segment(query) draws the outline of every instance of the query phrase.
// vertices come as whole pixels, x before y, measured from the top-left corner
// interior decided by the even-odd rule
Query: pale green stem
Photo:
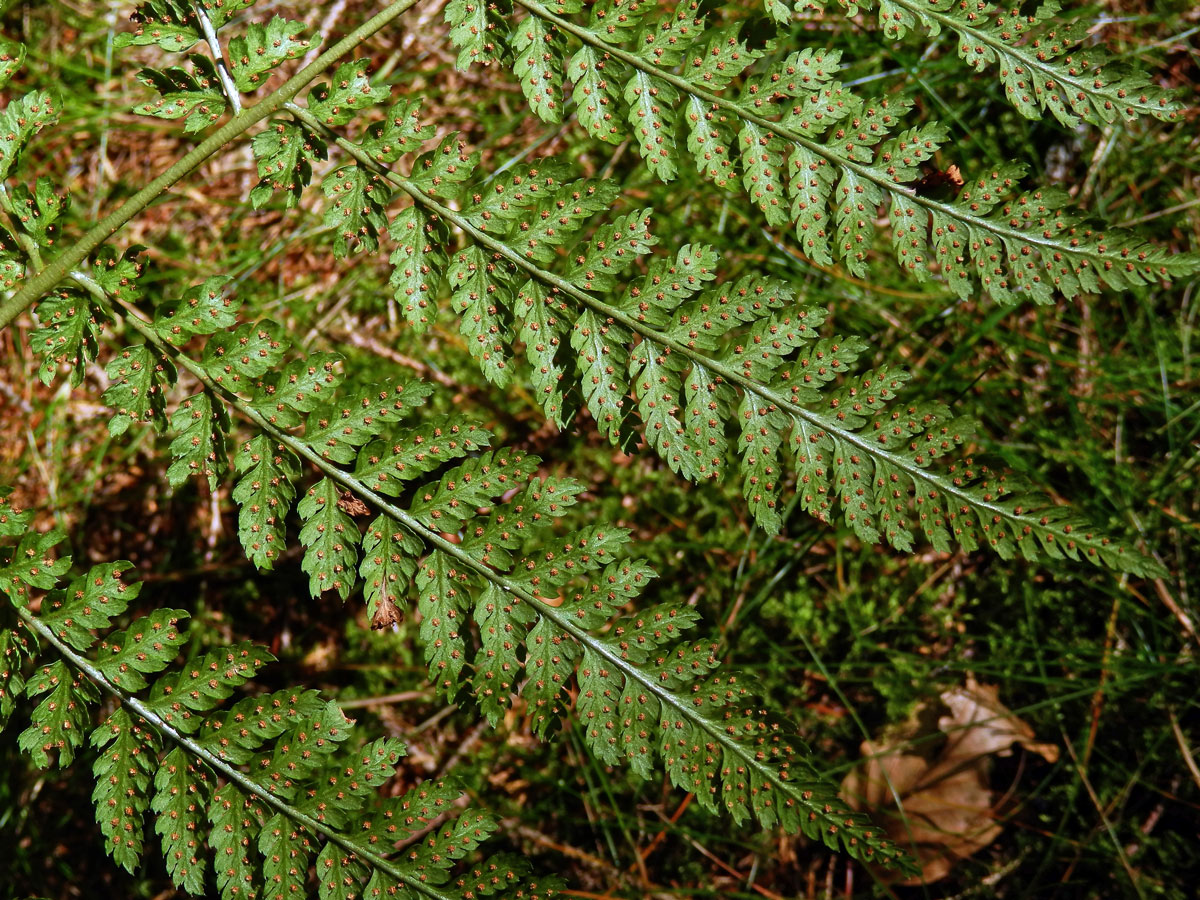
[[[241,114],[242,106],[240,93],[233,81],[216,32],[201,2],[193,2],[193,8],[211,52],[225,93],[236,116]]]

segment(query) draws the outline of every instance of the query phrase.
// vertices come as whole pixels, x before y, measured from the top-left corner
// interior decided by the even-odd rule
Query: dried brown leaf
[[[1032,729],[999,702],[997,688],[968,680],[965,686],[942,693],[941,700],[949,714],[938,717],[936,730],[928,726],[930,708],[919,709],[913,720],[878,742],[865,741],[860,750],[866,759],[843,780],[842,790],[852,808],[870,812],[899,845],[909,847],[920,865],[920,875],[898,882],[904,885],[928,884],[945,877],[957,862],[982,850],[999,836],[1003,827],[996,822],[996,793],[989,782],[992,755],[1009,755],[1015,743],[1053,763],[1059,757],[1056,745],[1035,742]],[[929,746],[919,739],[939,732],[945,736],[939,747],[927,754],[902,752],[903,748]]]

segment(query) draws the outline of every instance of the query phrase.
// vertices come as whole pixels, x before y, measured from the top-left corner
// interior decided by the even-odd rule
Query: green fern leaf
[[[60,596],[56,594],[49,595],[43,602],[42,620],[60,639],[78,650],[84,651],[91,647],[95,640],[90,630],[108,627],[113,618],[123,613],[140,592],[141,583],[126,584],[122,574],[133,568],[132,563],[121,561],[92,567],[87,574],[74,579]],[[47,585],[51,574],[56,580],[59,575],[53,570],[47,576]]]
[[[29,530],[29,524],[33,517],[33,511],[22,509],[12,503],[13,487],[6,485],[0,485],[0,537],[7,538],[15,537],[20,538],[24,537]],[[0,560],[6,565],[9,560],[0,549]]]
[[[325,758],[337,752],[340,744],[346,740],[350,733],[349,723],[335,701],[322,703],[318,711],[295,724],[269,752],[262,752],[253,766],[256,782],[272,795],[288,801],[295,800],[301,791],[301,785],[313,773],[329,763]]]
[[[570,708],[570,701],[566,692],[580,654],[578,645],[553,623],[543,618],[530,630],[527,639],[528,650],[525,661],[527,679],[521,692],[528,706],[531,731],[544,741],[552,734]]]
[[[198,745],[224,761],[236,765],[246,765],[265,744],[315,716],[319,716],[325,705],[317,691],[285,689],[268,694],[243,698],[223,713],[215,714],[204,722],[197,733]]]
[[[45,534],[30,530],[23,532],[17,545],[0,570],[0,588],[6,591],[13,600],[22,603],[27,591],[27,586],[44,590],[51,590],[60,578],[70,569],[71,559],[68,555],[55,559],[50,551],[64,540],[66,535],[56,529]]]
[[[445,9],[444,20],[450,27],[449,36],[452,44],[460,51],[457,58],[457,67],[462,70],[468,69],[472,63],[488,64],[501,59],[504,51],[504,45],[500,38],[504,35],[503,16],[511,13],[511,4],[505,0],[490,0],[484,3],[473,0],[450,0]]]
[[[422,404],[431,391],[429,385],[419,382],[411,382],[394,385],[372,386],[357,390],[352,396],[336,401],[329,401],[314,408],[308,417],[305,436],[306,441],[326,459],[343,464],[353,462],[357,453],[357,448],[371,440],[387,424],[396,422],[407,416],[411,409]]]
[[[99,337],[106,322],[110,320],[109,314],[99,305],[94,303],[84,294],[68,289],[61,289],[38,304],[36,311],[41,326],[30,334],[30,345],[43,356],[38,376],[47,387],[52,383],[60,365],[70,366],[70,381],[73,387],[82,383],[86,364],[96,358]]]
[[[149,789],[157,764],[158,747],[154,734],[141,725],[134,723],[125,709],[118,709],[91,733],[90,744],[99,751],[93,767],[96,785],[91,799],[96,808],[96,819],[106,840],[106,849],[115,862],[132,874],[139,872],[144,841],[144,816],[150,804]]]
[[[388,98],[389,90],[384,86],[372,87],[366,73],[371,60],[363,58],[341,64],[334,73],[329,83],[316,85],[309,92],[307,100],[308,111],[327,127],[336,127],[347,124],[354,118],[359,110],[379,104]]]
[[[204,721],[196,713],[206,712],[231,695],[235,689],[254,677],[259,669],[274,658],[263,648],[247,642],[228,647],[220,648],[185,662],[181,670],[161,677],[155,681],[146,704],[147,708],[161,717],[167,723],[184,733],[194,733]]]
[[[206,393],[200,393],[182,401],[171,417],[171,427],[177,434],[170,447],[175,460],[167,469],[167,478],[172,486],[178,487],[194,475],[206,478],[211,490],[215,490],[219,476],[226,469],[225,434],[229,427],[222,405],[214,406],[212,398]]]
[[[226,109],[226,99],[219,86],[220,82],[214,63],[208,57],[197,54],[188,56],[192,71],[176,66],[160,70],[149,67],[143,68],[139,73],[139,81],[157,92],[157,99],[135,105],[134,110],[141,114],[167,120],[185,119],[183,133],[190,134],[202,131],[220,119]]]
[[[18,736],[18,746],[26,753],[37,768],[44,769],[50,765],[50,752],[58,750],[57,761],[61,769],[71,764],[88,731],[90,706],[98,701],[96,690],[89,680],[73,676],[63,662],[55,661],[40,668],[29,680],[25,689],[26,696],[31,699],[48,694],[31,713],[31,724]]]
[[[466,660],[463,632],[466,626],[468,575],[462,571],[442,551],[434,551],[423,560],[418,570],[416,582],[418,607],[422,616],[420,632],[427,664],[436,689],[446,698],[452,698],[461,687],[460,674]]]
[[[24,278],[26,270],[24,260],[17,248],[16,239],[4,228],[0,226],[0,289],[8,290],[14,288],[18,281]]]
[[[458,788],[444,780],[423,782],[402,795],[381,800],[361,819],[361,829],[353,836],[354,842],[365,850],[378,853],[388,851],[397,844],[421,832],[427,823],[438,819],[453,809],[453,804],[463,795]]]
[[[252,23],[248,25],[245,33],[230,40],[228,47],[228,61],[230,73],[237,88],[242,91],[252,91],[262,84],[270,71],[289,59],[297,57],[308,49],[310,41],[299,36],[305,27],[302,23],[287,20],[275,15],[267,25]]]
[[[563,81],[562,74],[565,41],[558,30],[535,16],[529,16],[514,27],[510,42],[515,59],[514,69],[530,107],[546,123],[558,123],[562,116]]]
[[[475,620],[479,628],[480,647],[474,658],[473,688],[480,710],[494,727],[510,705],[520,670],[518,650],[524,644],[529,625],[536,620],[536,612],[520,598],[507,593],[493,582],[488,581],[476,602]]]
[[[92,277],[96,284],[113,299],[134,303],[141,299],[143,293],[139,280],[145,271],[145,265],[140,255],[147,249],[140,245],[131,246],[118,256],[112,247],[107,245],[100,248],[92,265]]]
[[[118,34],[113,45],[118,49],[130,46],[147,46],[156,44],[168,52],[183,52],[188,50],[202,39],[194,12],[189,5],[181,0],[144,0],[136,6],[130,18],[136,27],[135,32]]]
[[[305,831],[278,812],[263,823],[258,839],[258,850],[262,857],[263,891],[263,900],[285,900],[304,893],[314,842]]]
[[[359,165],[341,167],[325,178],[322,184],[323,191],[331,201],[326,210],[324,223],[335,231],[334,250],[335,256],[343,258],[358,250],[374,253],[378,248],[378,236],[388,225],[383,205],[386,191],[380,178],[376,175],[366,173]]]
[[[479,363],[486,377],[500,388],[509,382],[511,366],[506,347],[510,338],[507,312],[512,302],[511,289],[503,279],[503,269],[498,268],[477,245],[473,245],[455,254],[446,274],[452,288],[452,306],[460,316],[460,332],[466,339],[469,350]]]
[[[177,624],[189,616],[185,611],[174,609],[159,609],[133,622],[128,629],[111,634],[97,643],[99,657],[96,662],[97,669],[111,682],[129,693],[143,690],[148,683],[144,675],[160,672],[172,663],[187,637]]]
[[[315,865],[318,882],[318,897],[322,900],[356,900],[361,896],[370,871],[354,854],[333,843],[327,843],[319,855]]]
[[[579,48],[569,62],[568,70],[574,79],[573,98],[576,104],[578,120],[590,136],[618,145],[624,137],[619,122],[619,100],[606,76],[609,62],[605,54],[592,47],[585,45]]]
[[[57,121],[59,104],[57,98],[47,92],[36,91],[10,101],[0,115],[0,181],[6,179],[14,169],[21,153],[31,138],[47,125]]]
[[[163,854],[169,875],[176,886],[195,896],[203,895],[207,862],[203,852],[202,831],[212,790],[210,774],[202,763],[190,759],[181,748],[175,747],[162,759],[155,777],[155,792],[151,807],[157,815],[155,830],[161,836]]]
[[[290,344],[283,326],[268,319],[253,323],[244,323],[233,331],[220,331],[213,335],[204,347],[203,367],[214,382],[234,389],[244,381],[253,382],[280,363]]]
[[[487,812],[468,808],[451,822],[436,829],[424,838],[408,855],[421,881],[431,884],[444,884],[448,879],[448,871],[456,860],[461,859],[476,848],[498,829],[499,823]]]
[[[333,394],[343,377],[337,366],[343,360],[340,355],[323,351],[307,354],[303,359],[294,360],[285,366],[274,392],[287,406],[298,412],[310,412],[323,402],[323,394]]]
[[[445,472],[435,486],[427,485],[417,490],[409,509],[409,514],[423,525],[446,531],[475,516],[478,508],[489,504],[492,497],[510,488],[523,486],[531,474],[536,471],[539,460],[518,450],[503,449],[483,453]]]
[[[480,157],[479,151],[468,151],[464,142],[458,135],[452,134],[444,137],[437,148],[421,155],[414,164],[411,176],[412,183],[420,190],[432,197],[451,199],[456,197],[462,185],[469,179],[479,163]]]
[[[327,158],[327,149],[324,141],[311,132],[293,123],[277,121],[252,139],[252,148],[261,181],[249,192],[252,205],[257,210],[266,205],[277,192],[283,192],[284,206],[289,209],[297,204],[303,191],[311,181],[314,163]]]
[[[629,122],[643,158],[648,168],[663,181],[673,180],[678,172],[677,164],[678,152],[674,138],[675,126],[674,106],[679,102],[679,93],[673,86],[655,81],[639,70],[627,81],[623,96],[629,108]]]
[[[300,476],[299,464],[292,452],[281,444],[273,443],[264,435],[259,435],[242,444],[235,459],[235,466],[241,477],[233,489],[232,497],[239,506],[238,535],[248,559],[261,571],[270,571],[286,546],[286,518],[295,497],[294,483]]]
[[[18,699],[23,693],[26,684],[22,670],[23,659],[32,656],[28,643],[22,634],[11,629],[2,629],[0,633],[0,733],[4,729],[17,705]]]
[[[414,151],[435,135],[435,129],[431,126],[421,124],[418,116],[421,103],[420,99],[402,99],[391,106],[383,120],[370,125],[360,143],[361,149],[376,162],[384,164],[395,163],[401,156]]]
[[[572,326],[571,345],[578,355],[577,361],[584,397],[602,433],[612,441],[624,445],[629,441],[629,430],[624,427],[627,414],[625,399],[630,389],[626,376],[629,364],[629,355],[626,347],[632,336],[625,327],[609,319],[603,319],[591,310],[585,310]]]
[[[518,336],[525,346],[527,359],[530,365],[530,375],[538,399],[548,419],[560,429],[565,429],[573,419],[579,402],[571,389],[574,380],[566,378],[573,367],[567,337],[570,309],[565,301],[544,289],[538,282],[529,280],[516,293],[515,308],[519,310],[522,323]]]
[[[219,3],[210,3],[206,5],[206,13],[214,29],[218,29],[236,17],[240,12],[253,6],[256,0],[223,0]]]
[[[0,89],[8,84],[12,77],[23,65],[27,52],[24,44],[18,42],[3,40],[0,44]]]
[[[390,282],[394,289],[394,295],[402,313],[419,333],[423,333],[437,315],[435,299],[442,283],[447,257],[443,249],[449,242],[449,235],[436,217],[427,216],[414,205],[398,213],[389,225],[388,233],[397,246],[389,258],[393,267]]]
[[[473,424],[461,424],[456,417],[437,417],[413,428],[406,429],[393,441],[382,440],[372,442],[359,452],[354,475],[371,489],[388,496],[396,496],[403,490],[405,483],[440,468],[445,462],[462,457],[486,448],[492,439],[489,432]]]
[[[386,628],[399,622],[402,609],[417,570],[417,560],[423,548],[421,542],[399,526],[388,515],[380,515],[365,529],[362,551],[363,556],[360,573],[364,586],[364,594],[372,627],[378,629]]]
[[[260,879],[256,853],[258,836],[265,815],[261,801],[253,795],[248,796],[232,782],[228,782],[213,794],[208,813],[212,828],[209,839],[214,855],[213,865],[218,889],[223,900],[256,900],[259,896]]]
[[[165,305],[156,311],[155,320],[156,331],[164,340],[177,345],[185,344],[193,335],[207,335],[233,328],[237,323],[237,314],[241,306],[241,301],[234,298],[229,288],[231,279],[223,275],[209,279],[184,291],[179,300]]]
[[[136,345],[124,349],[107,364],[106,372],[111,384],[102,395],[103,402],[115,411],[107,427],[112,437],[118,437],[134,424],[150,425],[160,432],[166,430],[167,422],[165,407],[166,391],[177,379],[176,369],[169,359],[145,345]]]
[[[300,540],[305,549],[302,569],[310,575],[310,591],[313,597],[318,597],[326,590],[335,590],[344,601],[354,587],[354,574],[357,561],[357,550],[360,534],[353,520],[339,508],[340,493],[335,483],[328,478],[324,478],[306,492],[298,505],[298,511],[304,523],[300,533]]]
[[[68,192],[58,193],[55,182],[45,177],[38,177],[32,191],[24,184],[17,184],[13,190],[13,204],[19,212],[19,220],[13,223],[40,247],[50,250],[60,237],[60,225],[71,208],[71,197]],[[92,265],[94,274],[101,275],[104,269],[98,263],[102,258],[112,259],[114,254],[110,247],[103,247],[98,252],[98,261]],[[11,251],[17,252],[16,242],[5,229],[4,242]]]

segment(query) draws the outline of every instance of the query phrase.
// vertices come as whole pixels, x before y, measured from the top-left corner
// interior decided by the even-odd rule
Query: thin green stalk
[[[154,179],[116,210],[100,221],[72,246],[31,277],[27,276],[20,290],[0,304],[0,330],[4,329],[22,312],[49,291],[94,250],[177,182],[193,171],[223,147],[278,110],[310,83],[369,37],[416,4],[419,0],[395,0],[292,77],[271,95],[233,118]]]
[[[226,762],[189,736],[181,733],[140,700],[112,683],[92,662],[61,641],[55,632],[23,606],[16,605],[16,611],[25,623],[49,643],[72,665],[126,707],[191,754],[202,759],[211,767],[243,790],[257,797],[267,805],[310,830],[314,834],[320,834],[349,853],[416,891],[436,900],[452,900],[451,896],[439,891],[416,876],[406,873],[388,860],[354,842],[337,831],[292,806]]]

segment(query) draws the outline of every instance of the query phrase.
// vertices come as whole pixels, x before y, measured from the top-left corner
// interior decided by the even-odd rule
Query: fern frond
[[[248,644],[218,649],[177,665],[176,654],[186,639],[178,628],[186,613],[158,609],[121,632],[97,639],[90,629],[104,630],[115,606],[97,616],[97,596],[89,591],[99,572],[102,588],[128,564],[101,565],[62,591],[51,587],[50,617],[17,604],[21,626],[43,643],[42,662],[22,690],[19,674],[0,683],[0,711],[10,708],[18,688],[29,701],[42,697],[17,743],[38,767],[48,765],[55,750],[59,766],[69,766],[88,735],[98,753],[94,764],[96,817],[109,855],[129,872],[138,872],[145,851],[145,818],[152,813],[167,871],[178,889],[204,897],[212,874],[223,899],[305,897],[314,868],[320,897],[357,898],[364,890],[441,900],[464,900],[505,887],[508,896],[557,897],[562,885],[555,879],[532,878],[526,862],[502,856],[467,868],[458,865],[499,827],[490,813],[470,809],[440,825],[417,846],[398,851],[397,844],[454,811],[461,793],[441,780],[417,786],[401,797],[379,799],[378,792],[392,777],[406,747],[393,737],[359,745],[338,705],[311,691],[288,689],[240,699],[223,710],[220,705],[272,658],[264,649]],[[115,698],[117,707],[92,729],[101,690]],[[139,585],[129,584],[124,599],[135,599]],[[6,647],[14,632],[0,634],[0,647]],[[98,660],[87,656],[98,645]]]
[[[557,163],[542,171],[528,166],[493,187],[475,189],[472,206],[460,213],[424,193],[414,181],[380,166],[346,140],[334,137],[339,147],[412,197],[422,213],[458,227],[472,242],[455,254],[446,275],[461,282],[455,295],[468,313],[461,328],[477,338],[471,349],[489,377],[501,384],[510,377],[513,331],[524,338],[536,388],[549,419],[568,421],[573,404],[566,389],[572,354],[562,354],[568,327],[579,391],[603,434],[625,447],[635,434],[633,411],[640,411],[646,438],[673,470],[693,479],[721,476],[735,423],[745,495],[759,525],[777,532],[783,485],[794,477],[804,509],[827,521],[838,511],[861,539],[911,551],[918,531],[939,551],[990,546],[1001,555],[1081,559],[1142,574],[1158,571],[1157,564],[1022,483],[978,463],[958,449],[972,438],[975,423],[936,404],[904,404],[896,398],[908,377],[904,372],[853,373],[863,345],[857,338],[820,341],[824,312],[797,303],[789,287],[772,279],[750,277],[714,286],[716,254],[706,246],[684,246],[673,259],[647,259],[647,275],[618,292],[616,280],[653,246],[649,209],[629,214],[597,230],[590,241],[569,243],[567,277],[555,274],[509,240],[543,222],[550,207],[544,197],[583,196],[589,182],[564,182]],[[863,258],[872,184],[853,173],[835,183],[843,202],[837,217],[851,251]],[[933,138],[923,130],[898,134],[891,145],[897,153]],[[859,110],[866,121],[881,122],[890,116],[884,103]],[[822,65],[812,55],[794,60],[797,71]],[[321,127],[298,107],[294,111],[303,124]]]
[[[746,71],[756,58],[728,28],[706,29],[694,2],[648,24],[614,29],[595,5],[589,25],[576,24],[536,0],[515,0],[529,14],[579,42],[580,48],[563,73],[575,82],[581,122],[595,136],[616,140],[627,131],[619,124],[626,116],[649,168],[665,181],[674,177],[685,145],[699,170],[723,184],[732,175],[730,161],[739,155],[745,192],[775,228],[794,224],[801,247],[819,261],[830,260],[832,250],[855,276],[864,277],[872,223],[881,205],[890,211],[898,258],[916,278],[941,277],[964,299],[981,287],[999,302],[1013,303],[1026,298],[1042,303],[1108,287],[1118,290],[1195,273],[1200,260],[1147,244],[1136,232],[1100,227],[1070,208],[1064,192],[1024,188],[1020,169],[997,170],[969,180],[957,199],[939,200],[917,191],[917,162],[930,157],[942,138],[935,124],[894,139],[907,105],[892,100],[863,100],[834,80],[838,56],[814,51],[794,54],[755,75]],[[1051,89],[1035,96],[1068,120],[1087,109],[1106,122],[1119,114],[1107,91],[1123,102],[1136,93],[1142,107],[1172,115],[1165,93],[1149,89],[1143,76],[1127,82],[1096,77],[1090,61],[1066,81],[1099,84],[1102,96],[1085,93],[1083,99]],[[1020,54],[1047,57],[1041,65],[1069,73],[1081,57],[1059,58],[1062,44],[1047,52],[996,39],[988,44]],[[971,16],[935,4],[928,17],[959,21]],[[886,5],[887,12],[916,9],[917,4]],[[744,78],[739,96],[732,81]],[[1127,102],[1122,116],[1138,111]],[[1000,26],[977,26],[989,34]],[[514,34],[528,27],[517,21]]]
[[[1037,120],[1045,109],[1066,127],[1074,127],[1082,120],[1105,125],[1120,120],[1133,122],[1143,115],[1169,121],[1176,119],[1183,108],[1173,93],[1156,85],[1144,73],[1117,60],[1103,45],[1082,46],[1091,33],[1091,23],[1066,16],[1057,0],[1047,0],[1031,10],[982,2],[965,4],[944,0],[863,0],[837,0],[850,16],[877,9],[879,26],[888,40],[899,40],[918,26],[933,38],[946,28],[956,35],[958,56],[979,72],[995,66],[1008,100],[1025,117]],[[811,9],[829,5],[822,0],[807,0],[805,5]]]

